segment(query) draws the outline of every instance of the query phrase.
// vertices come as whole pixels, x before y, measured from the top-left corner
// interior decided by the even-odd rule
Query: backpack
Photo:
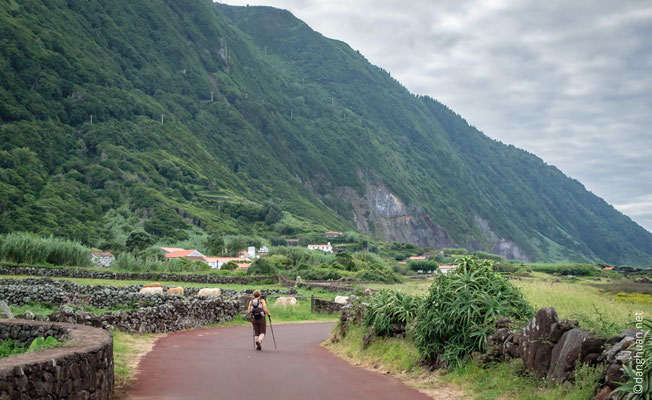
[[[255,319],[259,319],[264,316],[264,312],[261,299],[253,299],[251,302],[252,310],[251,308],[251,313]]]

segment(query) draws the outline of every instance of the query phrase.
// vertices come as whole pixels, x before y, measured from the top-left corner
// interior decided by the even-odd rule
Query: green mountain
[[[102,248],[123,247],[126,232],[138,226],[168,242],[204,237],[206,232],[277,238],[326,229],[357,230],[375,238],[414,243],[434,248],[461,246],[525,260],[586,260],[622,264],[649,265],[652,261],[652,235],[569,177],[528,152],[491,140],[437,100],[412,95],[400,83],[344,43],[323,37],[286,11],[265,7],[234,7],[202,1],[1,0],[0,17],[0,232],[23,230],[68,237]]]

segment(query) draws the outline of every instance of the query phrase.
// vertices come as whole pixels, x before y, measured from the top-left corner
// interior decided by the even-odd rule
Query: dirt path
[[[429,399],[425,395],[404,386],[396,379],[352,366],[319,346],[329,335],[333,323],[274,325],[278,347],[275,351],[269,327],[262,352],[254,351],[251,327],[220,327],[173,333],[157,341],[153,350],[141,360],[139,375],[129,394],[130,398],[141,399],[222,399],[309,400],[332,399],[417,400]]]

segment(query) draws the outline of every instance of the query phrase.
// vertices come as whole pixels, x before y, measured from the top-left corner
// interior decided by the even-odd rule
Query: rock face
[[[596,336],[585,330],[575,328],[564,333],[559,341],[555,346],[552,352],[551,359],[551,364],[547,374],[547,379],[553,382],[561,382],[574,379],[574,371],[577,361],[586,362],[591,360],[596,361],[602,351],[602,347],[604,340]]]

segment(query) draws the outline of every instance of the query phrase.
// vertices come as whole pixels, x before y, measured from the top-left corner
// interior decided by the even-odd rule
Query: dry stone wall
[[[605,364],[605,372],[602,378],[602,387],[597,398],[608,398],[611,391],[619,386],[619,382],[626,380],[621,367],[634,357],[629,347],[635,343],[636,338],[642,337],[643,332],[629,329],[607,340],[585,329],[581,329],[577,321],[569,320],[559,320],[555,309],[551,307],[539,309],[524,329],[516,330],[510,328],[511,322],[508,318],[499,319],[496,332],[488,338],[486,351],[481,358],[486,363],[521,358],[525,368],[540,378],[545,378],[550,382],[560,383],[574,380],[575,369],[579,362],[591,365]]]
[[[67,346],[8,357],[0,359],[0,399],[54,399],[58,398],[75,399],[109,399],[112,394],[114,383],[113,344],[111,335],[102,330],[84,326],[33,321],[9,320],[0,320],[0,334],[19,332],[25,335],[32,335],[31,340],[48,331],[52,332],[52,336],[60,335],[68,337]]]
[[[270,280],[277,281],[280,279],[275,275],[267,276],[227,276],[208,274],[172,274],[150,273],[128,273],[104,271],[98,271],[64,268],[40,268],[0,265],[0,275],[21,275],[55,277],[65,277],[95,279],[128,280],[167,281],[218,284],[245,284],[266,282]]]

